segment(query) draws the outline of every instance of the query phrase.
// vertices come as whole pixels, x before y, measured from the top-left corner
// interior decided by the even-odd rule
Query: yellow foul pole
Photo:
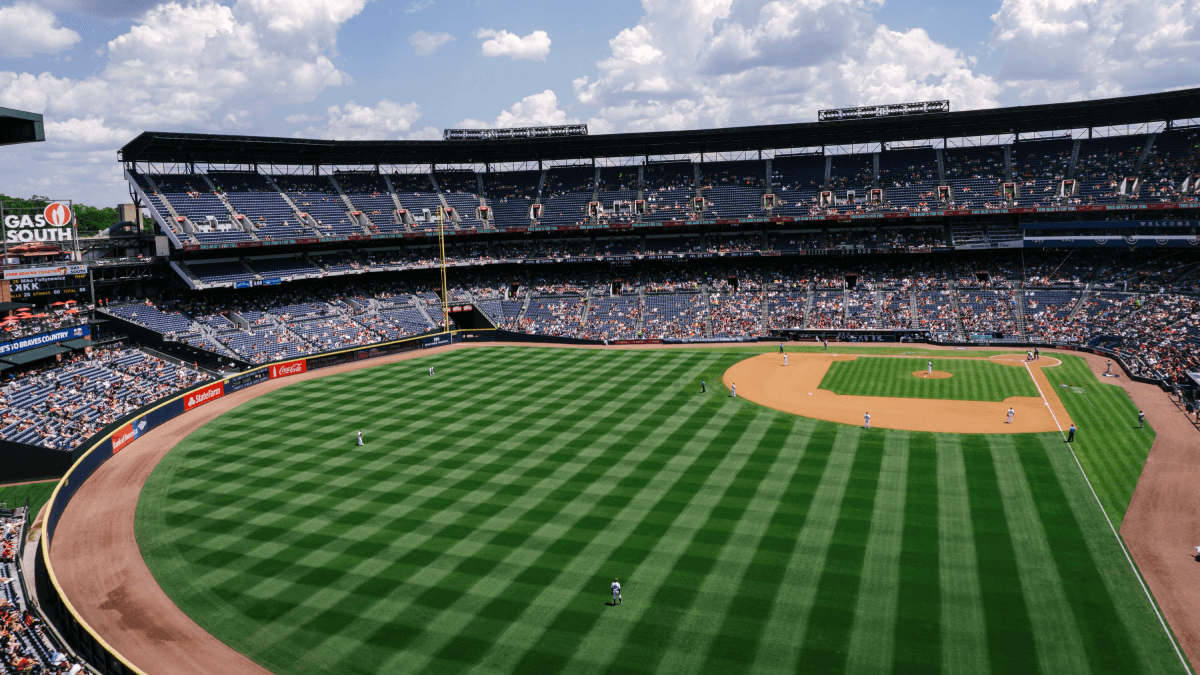
[[[443,320],[443,329],[449,331],[448,289],[447,286],[446,263],[444,237],[444,220],[445,214],[444,209],[439,207],[438,211],[440,260]]]

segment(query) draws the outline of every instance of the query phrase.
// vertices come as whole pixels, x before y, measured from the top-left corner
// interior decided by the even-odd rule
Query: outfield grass
[[[4,503],[8,508],[16,508],[23,507],[27,496],[30,501],[31,513],[35,517],[49,498],[57,484],[58,480],[51,480],[21,485],[0,485],[0,502]]]
[[[952,377],[941,379],[924,379],[911,375],[915,371],[925,372],[930,358],[879,358],[863,357],[850,361],[834,361],[818,387],[842,395],[871,396],[949,400],[1000,401],[1013,396],[1039,397],[1036,387],[1025,369],[991,362],[986,359],[943,358],[933,360],[934,370],[952,373]]]
[[[280,675],[327,673],[776,673],[793,672],[1002,673],[1159,673],[1184,671],[1059,434],[964,435],[864,429],[792,416],[726,396],[719,374],[746,355],[683,350],[613,351],[497,347],[463,350],[291,385],[231,411],[188,437],[151,474],[137,507],[137,542],[167,595],[203,627]],[[1113,466],[1137,464],[1137,456],[1096,447],[1086,453]],[[624,605],[607,606],[613,576],[624,583]],[[1116,418],[1120,404],[1098,395],[1093,402]],[[353,445],[359,427],[369,445]]]
[[[1114,524],[1119,528],[1156,434],[1148,421],[1144,429],[1138,427],[1136,406],[1120,386],[1099,382],[1083,359],[1076,357],[1064,357],[1062,366],[1042,369],[1078,428],[1074,449],[1096,492]]]

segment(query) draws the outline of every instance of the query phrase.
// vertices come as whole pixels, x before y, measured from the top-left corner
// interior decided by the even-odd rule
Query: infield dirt
[[[1072,424],[1069,416],[1040,369],[1060,364],[1057,359],[1046,358],[1028,364],[1028,368],[1044,397],[1010,397],[1000,402],[948,400],[841,395],[818,387],[833,361],[854,361],[859,355],[815,354],[791,354],[790,364],[785,366],[777,354],[765,354],[739,362],[726,371],[723,378],[727,387],[737,383],[738,395],[761,405],[807,417],[853,425],[863,425],[865,412],[870,414],[872,427],[934,432],[963,433],[1019,433],[1058,432]],[[996,362],[1015,367],[1025,367],[1027,362],[1019,355],[991,359]],[[1015,412],[1013,424],[1008,424],[1006,414],[1010,406]],[[861,358],[891,358],[882,356]]]

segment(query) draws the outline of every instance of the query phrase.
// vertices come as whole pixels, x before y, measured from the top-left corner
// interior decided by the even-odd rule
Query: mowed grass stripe
[[[757,672],[792,672],[796,670],[800,652],[806,642],[810,628],[810,619],[820,579],[826,562],[842,501],[848,486],[862,430],[854,427],[831,424],[833,447],[821,480],[788,559],[778,593],[769,607],[769,614],[762,629],[761,641],[750,669]],[[812,626],[812,630],[820,630],[820,626]]]
[[[967,675],[986,675],[992,671],[988,655],[987,629],[968,483],[961,435],[935,434],[934,439],[937,456],[937,468],[939,556],[938,560],[941,604],[942,672]]]
[[[992,362],[981,358],[935,358],[931,359],[861,356],[852,361],[834,361],[818,387],[843,395],[979,401],[1000,401],[1013,396],[1038,397],[1038,391],[1025,368]],[[915,371],[925,372],[931,360],[933,369],[951,373],[953,377],[940,379],[928,379],[912,376]]]
[[[903,543],[908,449],[911,432],[888,430],[884,432],[883,456],[873,510],[869,522],[869,531],[862,568],[862,580],[853,616],[853,625],[847,650],[846,673],[877,673],[889,670],[893,661],[900,572],[900,555]]]
[[[968,493],[986,627],[988,654],[992,673],[1035,673],[1040,671],[1027,604],[1021,588],[1015,550],[1008,524],[987,437],[979,435],[965,435],[962,442],[964,463],[968,485]]]
[[[941,637],[941,613],[942,607],[940,573],[938,455],[933,433],[911,433],[908,440],[903,513],[903,529],[900,546],[893,661],[895,673],[939,672],[942,660]]]
[[[734,674],[748,672],[762,643],[763,631],[784,580],[794,550],[799,541],[797,534],[803,527],[830,458],[837,429],[833,424],[814,425],[810,422],[804,425],[811,429],[801,457],[770,517],[765,531],[755,547],[715,638],[709,646],[701,673],[707,675],[722,673]]]
[[[727,635],[722,619],[730,613],[733,604],[740,596],[741,582],[748,572],[770,523],[768,516],[782,497],[804,454],[800,449],[814,425],[791,416],[775,415],[770,427],[759,442],[759,447],[773,445],[779,448],[772,463],[759,462],[756,469],[763,472],[762,477],[750,476],[735,481],[735,486],[745,491],[746,509],[739,518],[714,523],[719,538],[721,529],[729,528],[731,533],[711,572],[707,574],[697,592],[692,611],[683,616],[659,667],[664,672],[698,672],[705,663],[716,642],[724,638],[741,639],[741,632],[738,628]],[[695,539],[706,538],[704,530],[696,533]],[[733,516],[732,510],[721,515]],[[742,472],[750,470],[749,462]],[[714,515],[723,510],[719,506]]]
[[[1081,662],[1085,660],[1092,673],[1141,673],[1142,664],[1092,555],[1049,458],[1049,451],[1059,451],[1058,447],[1048,448],[1044,439],[1032,436],[1018,436],[1015,440],[1020,452],[1021,464],[1032,497],[1031,501],[1044,531],[1060,584],[1059,588],[1074,619],[1069,625],[1074,629],[1072,637],[1081,642]]]
[[[1018,451],[1014,438],[1025,438],[1038,442],[1037,436],[1029,434],[1016,435],[988,435],[987,439],[1014,551],[1020,589],[1028,606],[1031,629],[1041,670],[1048,673],[1086,673],[1087,657],[1067,598],[1063,590],[1064,583],[1052,557],[1048,538],[1051,534],[1044,530],[1022,464],[1027,453]]]
[[[808,623],[810,627],[796,667],[806,672],[842,672],[845,668],[848,647],[853,626],[870,528],[883,458],[884,431],[863,431],[858,441],[850,476],[842,500]]]

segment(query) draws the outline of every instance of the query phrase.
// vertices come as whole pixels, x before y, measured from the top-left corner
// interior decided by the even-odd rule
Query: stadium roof
[[[126,162],[310,165],[468,164],[729,152],[994,135],[1122,125],[1200,117],[1200,87],[1170,92],[1088,101],[879,118],[697,130],[613,134],[555,138],[470,141],[345,141],[157,132],[144,132],[121,149],[121,159]]]
[[[40,142],[45,140],[43,118],[41,114],[20,111],[0,107],[0,145],[7,145],[31,142]]]

